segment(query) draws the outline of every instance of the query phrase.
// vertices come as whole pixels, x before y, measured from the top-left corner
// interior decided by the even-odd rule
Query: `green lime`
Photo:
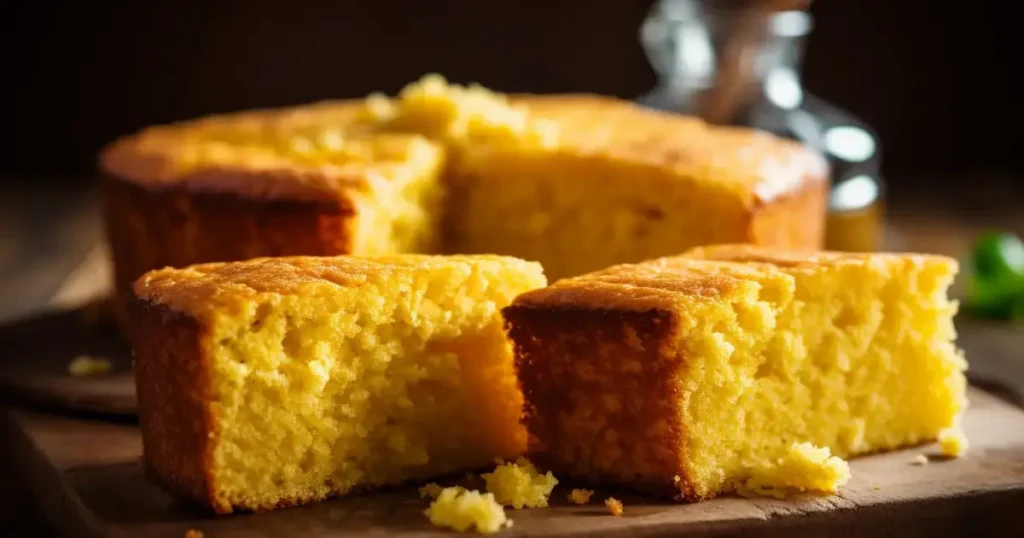
[[[1014,234],[1004,233],[989,233],[978,239],[975,243],[973,251],[973,267],[978,277],[988,280],[1001,281],[1024,281],[1024,242]]]

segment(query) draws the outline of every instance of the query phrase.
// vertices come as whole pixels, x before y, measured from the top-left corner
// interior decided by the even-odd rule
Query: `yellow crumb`
[[[833,493],[850,479],[849,466],[845,460],[831,455],[830,450],[826,447],[816,447],[809,443],[794,443],[786,454],[772,465],[763,465],[752,469],[750,477],[736,489],[743,496],[765,495],[783,498],[791,491],[819,491]]]
[[[473,530],[483,534],[492,534],[504,527],[511,526],[511,521],[506,517],[503,507],[495,501],[493,494],[489,493],[483,494],[475,490],[469,490],[459,487],[449,487],[442,490],[438,496],[424,512],[432,524],[438,527],[450,528],[462,532]]]
[[[204,533],[201,531],[193,529],[188,529],[185,534],[185,538],[204,538]]]
[[[959,425],[941,430],[938,439],[942,453],[947,456],[956,457],[961,457],[966,453],[969,445],[968,440]]]
[[[548,499],[558,480],[549,472],[543,475],[539,473],[531,462],[521,456],[513,463],[499,464],[494,471],[482,475],[486,483],[487,491],[493,494],[499,503],[518,509],[525,507],[548,507]]]
[[[582,489],[573,489],[568,497],[570,501],[574,503],[579,505],[583,505],[589,503],[591,497],[594,493],[594,490]]]
[[[879,486],[874,486],[873,489],[875,491],[880,491],[882,488]]]
[[[440,494],[444,488],[436,483],[429,483],[419,488],[419,491],[421,498],[428,498],[436,499]],[[464,490],[465,488],[458,486],[454,486],[454,489],[459,489]]]
[[[614,516],[620,516],[624,511],[623,503],[620,501],[610,496],[605,502],[606,508],[607,506],[609,512]]]
[[[928,457],[926,455],[922,454],[917,454],[914,459],[913,463],[917,465],[925,465],[929,463]]]
[[[68,365],[68,370],[71,375],[76,376],[83,376],[99,374],[108,372],[111,368],[111,364],[108,359],[81,355],[72,360]]]

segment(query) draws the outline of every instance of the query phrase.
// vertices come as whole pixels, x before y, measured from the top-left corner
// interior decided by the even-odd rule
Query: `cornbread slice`
[[[151,475],[170,489],[224,513],[238,509],[259,511],[307,502],[359,489],[431,477],[460,469],[486,466],[496,458],[517,457],[525,448],[525,431],[519,423],[522,404],[499,311],[518,294],[546,284],[539,264],[497,256],[432,256],[408,255],[376,258],[316,257],[269,258],[153,271],[138,279],[130,304],[130,334],[133,347],[145,465]]]
[[[826,448],[838,459],[930,441],[956,422],[965,405],[965,360],[955,345],[952,319],[956,306],[945,294],[958,268],[954,260],[939,256],[892,254],[791,253],[746,246],[721,246],[633,265],[618,266],[522,294],[503,313],[516,349],[518,374],[525,396],[531,460],[561,476],[617,483],[696,501],[736,489],[749,479],[768,476],[766,470],[793,460],[794,443]],[[836,463],[828,458],[802,458],[820,461],[822,469],[835,468],[825,490],[843,480]]]

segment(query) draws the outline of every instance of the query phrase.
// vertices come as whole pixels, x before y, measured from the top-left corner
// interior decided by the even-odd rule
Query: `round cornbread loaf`
[[[828,188],[826,163],[817,154],[795,143],[750,130],[711,127],[699,120],[651,111],[617,99],[586,95],[505,97],[480,88],[449,85],[437,77],[427,77],[392,98],[372,96],[363,101],[335,101],[278,110],[253,111],[151,128],[113,143],[101,155],[106,220],[114,261],[116,290],[122,302],[134,280],[149,269],[265,256],[403,253],[499,253],[540,261],[553,280],[612,265],[679,253],[691,247],[722,242],[744,242],[795,249],[821,248]]]

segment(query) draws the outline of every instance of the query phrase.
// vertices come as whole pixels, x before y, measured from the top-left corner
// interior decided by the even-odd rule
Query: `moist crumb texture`
[[[505,527],[510,527],[512,520],[508,519],[501,504],[495,501],[493,494],[459,488],[444,488],[425,512],[431,523],[438,527],[449,528],[461,532],[475,531],[482,534],[493,534]]]
[[[503,331],[500,309],[522,292],[546,285],[540,265],[508,257],[402,255],[389,257],[270,258],[150,272],[136,284],[131,327],[145,463],[150,474],[170,488],[224,513],[236,510],[268,510],[378,486],[426,479],[519,456],[526,447],[526,432],[519,422],[523,401],[514,376],[511,347]]]
[[[532,463],[521,456],[513,463],[499,464],[493,472],[481,475],[486,482],[487,491],[494,494],[495,499],[501,504],[518,509],[525,507],[548,507],[548,499],[553,489],[559,481],[549,472],[543,474],[539,473]]]
[[[954,341],[953,315],[957,304],[946,297],[957,269],[956,261],[939,255],[804,253],[738,245],[725,245],[694,250],[685,255],[608,268],[523,294],[502,312],[516,349],[516,366],[524,394],[531,460],[561,478],[625,485],[688,501],[705,499],[741,488],[774,492],[795,489],[834,491],[849,477],[844,458],[939,440],[954,454],[966,444],[953,428],[965,407],[966,361]]]

